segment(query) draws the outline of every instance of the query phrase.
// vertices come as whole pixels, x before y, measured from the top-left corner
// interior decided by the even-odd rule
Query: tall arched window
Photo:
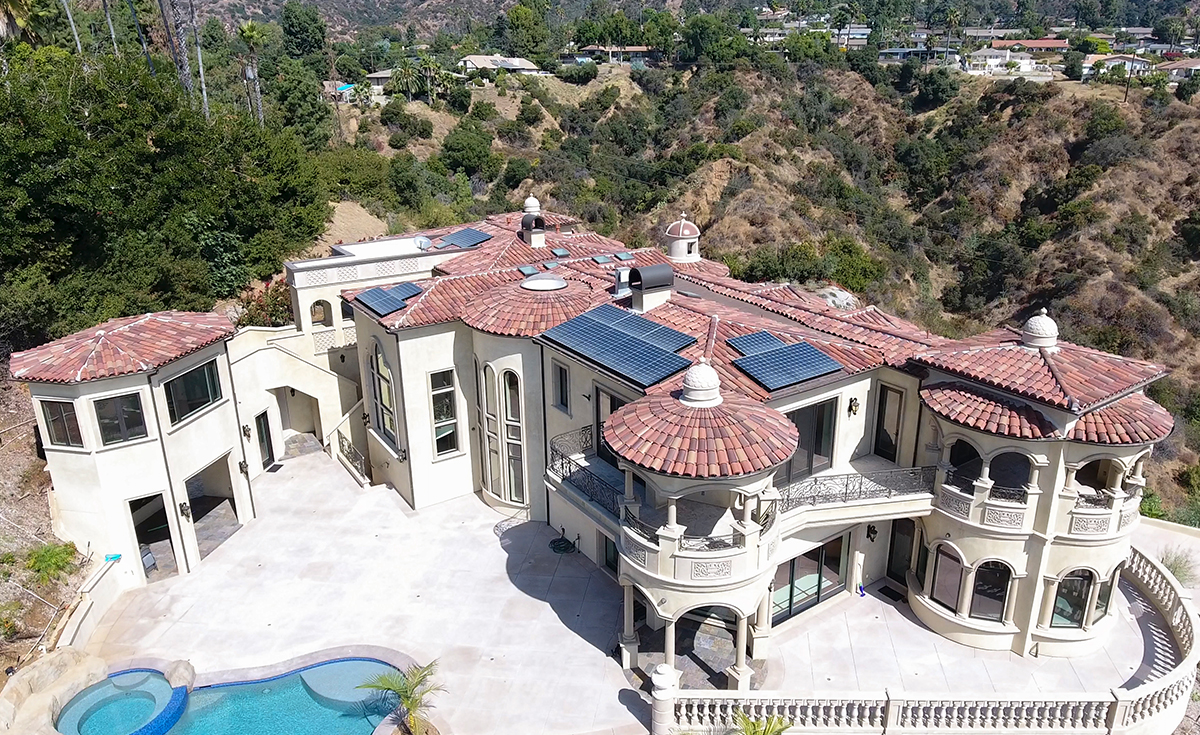
[[[474,359],[475,391],[475,419],[478,442],[478,458],[480,469],[480,485],[486,488],[487,482],[487,443],[483,411],[484,391],[484,376],[477,355]]]
[[[506,462],[508,468],[507,487],[510,502],[524,503],[524,486],[523,453],[521,418],[521,398],[519,380],[515,372],[507,371],[503,374],[504,390],[505,422],[505,440]]]
[[[953,468],[948,474],[947,483],[967,494],[974,494],[975,490],[974,481],[980,476],[982,469],[982,460],[976,448],[966,441],[959,439],[952,445],[950,455],[950,462]]]
[[[1089,625],[1093,624],[1108,614],[1111,607],[1111,599],[1122,569],[1118,567],[1111,577],[1102,582],[1098,591],[1095,607],[1089,619]]]
[[[394,445],[396,442],[396,429],[395,406],[391,372],[385,360],[384,353],[380,346],[376,344],[370,364],[375,408],[375,425],[378,432]]]
[[[963,572],[963,566],[956,553],[950,548],[943,544],[938,546],[934,566],[933,581],[930,596],[933,600],[955,612],[959,610],[959,596]]]
[[[991,561],[981,564],[976,570],[970,612],[970,617],[998,622],[1002,622],[1011,578],[1011,571],[1007,565],[997,561]]]
[[[1051,621],[1051,627],[1066,628],[1081,628],[1084,623],[1091,589],[1094,579],[1092,571],[1081,569],[1069,573],[1058,584]]]
[[[497,405],[496,378],[494,369],[489,365],[484,368],[484,394],[485,428],[487,444],[487,461],[486,486],[487,490],[498,497],[503,497],[503,467],[501,459],[500,430],[499,416]]]

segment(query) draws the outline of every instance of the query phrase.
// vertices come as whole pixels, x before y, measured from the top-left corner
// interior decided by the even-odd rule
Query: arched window
[[[380,346],[376,344],[370,364],[375,408],[375,424],[379,433],[394,445],[396,441],[396,426],[394,396],[392,385],[392,374],[385,360],[384,353]]]
[[[508,483],[509,501],[516,503],[524,503],[523,447],[522,443],[521,412],[521,400],[519,380],[514,372],[507,370],[504,374],[505,410],[505,446],[508,471]]]
[[[501,457],[500,431],[499,416],[497,408],[496,378],[494,369],[489,365],[484,367],[484,388],[485,430],[487,445],[487,457],[486,488],[489,492],[498,497],[503,497],[503,476],[504,472]]]
[[[934,566],[933,581],[930,596],[933,600],[957,613],[959,605],[959,596],[963,572],[963,566],[956,553],[949,547],[943,544],[937,547]]]
[[[927,588],[926,583],[929,554],[929,549],[927,545],[923,530],[918,529],[917,538],[917,559],[915,573],[921,592],[926,594]]]
[[[314,326],[319,325],[332,326],[333,322],[333,313],[329,303],[323,299],[313,302],[310,308],[310,314],[311,320]]]
[[[1091,571],[1082,569],[1070,572],[1058,584],[1051,621],[1051,627],[1064,628],[1081,628],[1084,624],[1091,587],[1094,582],[1094,576]]]
[[[1032,464],[1027,456],[1014,452],[1006,452],[993,458],[989,465],[989,476],[994,484],[989,492],[990,498],[1023,503],[1027,501],[1027,487],[1030,481]]]
[[[982,563],[976,570],[970,612],[970,617],[998,622],[1002,622],[1011,578],[1011,571],[1007,565],[996,561]]]
[[[975,494],[974,481],[979,477],[982,470],[982,460],[977,450],[970,443],[960,439],[952,445],[950,455],[950,462],[953,467],[947,479],[948,484],[967,494]]]

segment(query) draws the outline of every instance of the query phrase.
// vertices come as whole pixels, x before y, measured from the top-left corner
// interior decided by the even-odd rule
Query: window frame
[[[552,360],[552,394],[554,407],[569,415],[571,414],[570,405],[570,371],[569,366],[558,360]]]
[[[452,367],[439,370],[434,370],[427,373],[427,385],[429,401],[432,446],[435,460],[452,456],[459,454],[463,451],[460,440],[459,413],[457,402],[457,394],[458,382],[455,369]],[[450,394],[450,404],[451,416],[447,419],[436,419],[435,406],[436,396]],[[446,436],[453,436],[454,447],[443,451],[438,450],[439,437],[438,430],[447,427],[452,427]],[[450,381],[449,386],[434,387],[434,376],[439,376],[449,373]]]
[[[997,560],[990,560],[976,565],[974,572],[974,578],[971,591],[971,598],[968,616],[973,619],[999,623],[1005,623],[1004,615],[1008,605],[1008,598],[1010,593],[1013,576],[1013,570],[1006,564]],[[1000,600],[1000,609],[995,618],[988,614],[977,612],[977,603],[980,598],[980,572],[985,570],[985,566],[989,570],[998,569],[1003,571],[1004,575],[1003,595]]]
[[[523,424],[524,408],[520,377],[515,370],[508,369],[501,372],[497,388],[503,392],[503,400],[500,401],[504,426],[504,458],[507,498],[509,502],[522,504],[526,502],[527,463],[524,448],[524,433]],[[515,415],[513,410],[514,396],[509,383],[510,377],[515,383]],[[516,464],[515,468],[520,478],[514,476],[514,460]]]
[[[221,384],[221,378],[216,357],[182,373],[174,378],[163,382],[162,387],[168,411],[168,417],[172,426],[176,426],[222,400],[224,396]],[[191,409],[184,414],[180,414],[175,402],[176,398],[173,385],[183,386],[182,381],[202,371],[206,379],[205,383],[208,390],[208,401]],[[215,387],[215,396],[212,392]]]
[[[1091,614],[1090,605],[1092,588],[1097,582],[1097,576],[1092,570],[1084,568],[1077,568],[1071,570],[1058,580],[1055,590],[1055,595],[1052,602],[1049,627],[1060,629],[1082,629],[1091,624],[1087,622]],[[1056,622],[1058,603],[1059,599],[1064,597],[1064,583],[1070,580],[1083,580],[1086,574],[1086,585],[1083,590],[1081,615],[1078,623],[1069,620],[1066,624]]]
[[[880,381],[875,413],[875,424],[872,436],[872,454],[897,464],[900,455],[901,435],[903,429],[905,392],[899,388]],[[896,436],[891,458],[879,452],[880,433],[884,425],[884,411],[888,404],[887,400],[888,394],[894,394],[896,402]]]
[[[929,595],[929,599],[956,614],[957,614],[962,603],[961,597],[962,581],[966,568],[961,559],[953,549],[949,549],[945,544],[939,544],[936,548],[934,554],[935,558],[932,583]],[[941,578],[943,558],[952,561],[957,567],[957,577],[954,589],[954,604],[952,605],[945,600],[939,598],[939,582]]]
[[[96,414],[97,429],[103,446],[112,446],[149,437],[148,428],[145,419],[145,414],[141,399],[142,395],[139,390],[131,393],[121,394],[93,400],[93,409]],[[105,437],[105,431],[100,420],[100,404],[120,401],[131,398],[137,401],[137,412],[141,419],[141,435],[132,435],[125,421],[126,412],[118,403],[116,416],[120,437],[111,440]]]
[[[42,417],[47,428],[46,436],[51,446],[61,447],[84,448],[84,443],[76,409],[73,400],[64,400],[38,399],[42,409]],[[60,414],[56,419],[62,422],[67,434],[64,441],[57,441],[55,434],[55,417],[51,416],[51,406],[58,407]],[[70,431],[72,424],[74,428],[74,438]],[[69,409],[69,417],[66,413]]]
[[[795,453],[775,472],[775,486],[782,487],[815,475],[831,468],[834,464],[838,435],[838,411],[841,395],[836,395],[829,398],[783,411],[787,417],[797,428],[799,434]],[[820,467],[816,466],[814,459],[820,446],[819,438],[826,422],[829,428],[828,437],[828,462]],[[802,447],[807,451],[806,466],[796,468],[797,458]],[[806,411],[805,423],[803,427],[797,422]],[[820,421],[823,416],[827,421]],[[806,441],[812,446],[805,446]]]
[[[396,399],[394,376],[381,344],[376,341],[372,352],[368,358],[369,374],[371,378],[372,419],[376,433],[396,448],[398,440],[398,421],[395,410]],[[382,387],[385,383],[392,403],[391,407],[385,406],[382,399]],[[381,367],[388,373],[385,377],[380,371]],[[390,432],[388,423],[384,419],[390,419]]]

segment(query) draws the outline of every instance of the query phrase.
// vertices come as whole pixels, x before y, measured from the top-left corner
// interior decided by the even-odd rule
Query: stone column
[[[676,659],[675,620],[667,620],[664,629],[664,661],[674,672]]]
[[[1039,612],[1038,627],[1043,628],[1048,628],[1051,623],[1054,605],[1057,594],[1058,579],[1044,578],[1044,591],[1041,609]]]
[[[746,658],[747,632],[747,617],[739,614],[738,618],[735,645],[735,664],[726,670],[730,690],[749,691],[753,670],[747,665]]]
[[[623,630],[620,640],[622,669],[631,669],[638,668],[640,664],[639,657],[639,639],[634,626],[634,587],[630,584],[625,584],[623,588],[624,597],[623,606]]]
[[[675,728],[675,699],[678,683],[677,672],[671,667],[665,664],[659,664],[654,669],[651,675],[652,691],[652,715],[650,731],[651,735],[670,735]]]
[[[960,581],[960,586],[958,602],[956,613],[958,617],[968,617],[969,613],[975,577],[975,569],[966,569],[965,566]]]
[[[673,527],[677,525],[677,502],[675,498],[668,498],[667,509],[667,525]]]
[[[744,496],[743,507],[742,520],[744,524],[748,524],[752,522],[752,515],[753,507],[750,496]]]
[[[1008,585],[1006,591],[1005,603],[1002,615],[1002,620],[1005,625],[1014,625],[1014,620],[1017,592],[1020,587],[1017,578],[1010,575]]]
[[[750,636],[751,655],[754,660],[766,659],[767,653],[767,648],[770,638],[772,625],[771,614],[772,588],[768,587],[766,594],[760,600],[754,623],[751,627]]]

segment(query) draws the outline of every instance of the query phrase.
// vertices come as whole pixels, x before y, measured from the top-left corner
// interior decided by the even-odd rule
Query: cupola
[[[524,201],[523,210],[525,214],[541,214],[541,206],[539,201],[535,196],[530,196]]]
[[[686,214],[681,213],[680,219],[671,223],[665,230],[665,239],[668,259],[675,263],[687,263],[700,261],[701,257],[698,243],[700,234],[698,226],[686,218]]]
[[[1056,322],[1048,316],[1046,308],[1042,308],[1024,323],[1021,333],[1022,344],[1028,347],[1039,348],[1056,348],[1059,332]]]
[[[692,407],[709,407],[722,404],[719,374],[708,362],[706,358],[702,358],[699,362],[689,367],[685,374],[682,393],[679,399],[682,404]]]

